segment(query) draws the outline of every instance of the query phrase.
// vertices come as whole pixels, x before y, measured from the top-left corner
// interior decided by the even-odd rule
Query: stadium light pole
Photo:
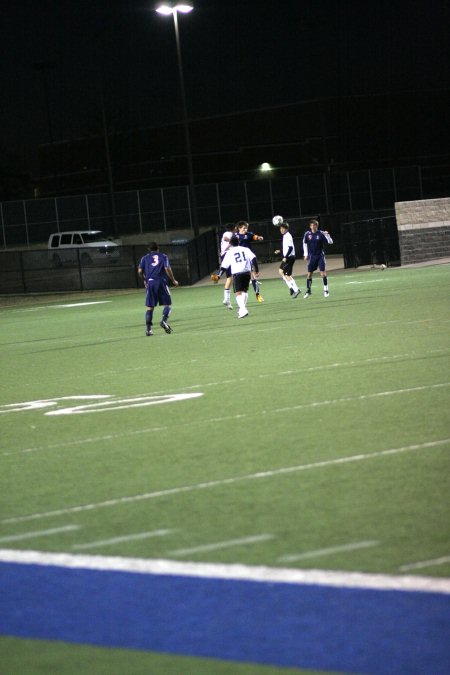
[[[178,12],[185,14],[193,11],[193,6],[192,2],[161,2],[156,7],[156,12],[164,16],[168,16],[172,15],[174,24],[180,85],[180,89],[182,105],[184,134],[185,138],[189,183],[189,192],[191,223],[195,237],[199,236],[198,220],[192,157],[191,144],[185,90],[183,68],[180,43],[178,20]]]

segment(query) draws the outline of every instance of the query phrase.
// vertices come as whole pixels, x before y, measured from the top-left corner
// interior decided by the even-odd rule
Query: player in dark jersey
[[[248,230],[248,223],[245,221],[239,221],[237,224],[237,234],[239,241],[239,245],[253,250],[252,247],[253,242],[258,241],[263,241],[263,237],[252,232]],[[259,289],[260,283],[253,271],[252,273],[251,282],[255,292],[256,298],[260,303],[265,302],[261,294]]]
[[[307,289],[304,298],[309,298],[311,294],[312,278],[314,271],[318,269],[323,280],[324,298],[329,296],[328,282],[326,268],[326,260],[324,250],[324,243],[332,244],[333,240],[327,231],[323,231],[319,229],[319,222],[315,219],[309,220],[309,228],[305,233],[303,239],[303,247],[304,259],[308,261],[307,270]]]
[[[149,246],[149,253],[143,256],[138,266],[138,274],[143,279],[146,292],[146,335],[149,336],[153,335],[152,326],[154,309],[157,304],[163,306],[162,318],[160,325],[167,333],[171,333],[172,329],[167,322],[168,317],[171,311],[172,300],[168,285],[168,278],[172,282],[175,287],[179,285],[173,274],[167,255],[160,252],[156,242],[152,242]]]

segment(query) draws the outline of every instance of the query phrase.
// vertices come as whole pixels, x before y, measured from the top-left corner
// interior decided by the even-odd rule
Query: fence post
[[[141,203],[140,202],[140,191],[138,190],[136,191],[137,195],[138,214],[139,228],[140,234],[142,234],[143,233],[142,222]]]
[[[85,198],[86,214],[88,225],[88,229],[91,230],[90,217],[88,200],[88,196],[86,193]]]
[[[6,238],[6,232],[4,220],[3,207],[3,205],[0,201],[0,212],[2,224],[2,228],[4,244],[3,246],[6,250],[7,245]]]

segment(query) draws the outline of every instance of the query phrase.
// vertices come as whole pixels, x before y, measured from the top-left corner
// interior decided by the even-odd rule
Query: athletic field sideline
[[[261,266],[263,304],[257,302],[250,288],[247,319],[240,320],[222,305],[223,286],[206,279],[192,287],[173,289],[172,335],[159,328],[160,308],[155,309],[154,336],[145,337],[144,291],[132,290],[0,298],[2,387],[0,393],[0,654],[3,672],[18,674],[213,674],[272,675],[283,673],[447,674],[450,670],[448,639],[450,580],[449,515],[450,386],[449,367],[449,261],[401,268],[345,270],[339,257],[328,256],[330,297],[324,298],[319,277],[314,276],[311,297],[292,299],[274,264]],[[304,291],[305,265],[298,259],[293,274]]]

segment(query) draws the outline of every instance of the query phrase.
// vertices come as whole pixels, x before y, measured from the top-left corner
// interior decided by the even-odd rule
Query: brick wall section
[[[401,259],[401,264],[407,264],[416,263],[443,257],[450,257],[450,198],[435,199],[405,202],[396,202],[395,207]]]

